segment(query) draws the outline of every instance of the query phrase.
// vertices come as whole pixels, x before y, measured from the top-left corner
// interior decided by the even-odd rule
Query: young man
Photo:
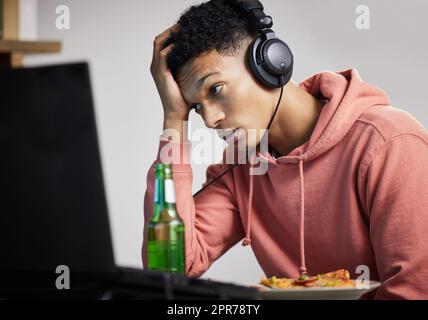
[[[244,238],[243,245],[251,245],[257,259],[267,276],[296,277],[304,273],[314,275],[344,268],[350,270],[352,279],[358,277],[358,266],[366,266],[370,272],[370,279],[381,281],[382,285],[370,297],[392,299],[397,298],[428,299],[428,134],[421,124],[408,113],[393,107],[383,91],[362,81],[355,69],[338,72],[321,72],[299,84],[291,80],[285,85],[283,97],[268,133],[269,152],[261,155],[268,163],[268,171],[262,175],[249,175],[249,163],[239,165],[192,198],[192,169],[189,162],[191,144],[183,127],[191,109],[195,108],[210,129],[240,129],[249,145],[248,129],[266,129],[279,99],[280,89],[267,88],[257,80],[248,65],[246,56],[248,45],[257,37],[251,24],[239,10],[223,0],[212,0],[199,6],[194,6],[180,17],[179,23],[156,37],[151,71],[161,98],[164,111],[164,129],[174,129],[178,133],[171,142],[161,135],[157,163],[162,149],[167,145],[175,151],[182,151],[182,157],[172,162],[177,196],[177,210],[186,225],[186,269],[189,276],[200,276],[228,249]],[[145,200],[145,230],[152,213],[155,169],[153,164],[148,173]],[[218,176],[229,166],[219,164],[210,166],[207,171],[207,182]],[[147,266],[145,245],[143,245],[143,263]]]

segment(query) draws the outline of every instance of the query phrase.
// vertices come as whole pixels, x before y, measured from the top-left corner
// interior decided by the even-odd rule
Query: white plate
[[[258,284],[249,286],[258,289],[262,298],[266,300],[357,300],[364,294],[380,286],[382,283],[375,281],[370,281],[368,286],[365,288],[350,287],[340,288],[329,287],[299,288],[287,289],[271,288]]]

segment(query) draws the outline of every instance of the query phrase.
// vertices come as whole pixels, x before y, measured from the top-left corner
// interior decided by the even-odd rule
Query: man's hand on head
[[[173,121],[187,121],[190,110],[190,108],[184,99],[179,87],[167,65],[167,59],[168,55],[174,47],[174,43],[169,43],[170,39],[171,33],[179,30],[179,25],[178,23],[164,31],[155,37],[153,47],[153,56],[150,70],[160,96],[164,112],[164,124],[166,122],[170,123]]]

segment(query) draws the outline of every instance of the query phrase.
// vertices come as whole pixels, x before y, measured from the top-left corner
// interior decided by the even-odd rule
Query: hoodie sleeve
[[[161,159],[160,155],[163,147],[169,148],[173,154],[181,156],[172,159],[173,177],[175,187],[177,212],[184,221],[185,228],[186,271],[188,276],[199,277],[207,270],[213,262],[244,237],[244,232],[237,206],[229,190],[224,182],[226,175],[212,184],[194,198],[192,192],[192,170],[190,162],[191,141],[180,143],[166,140],[161,137],[157,158],[149,170],[147,176],[147,186],[144,199],[144,237],[142,249],[143,266],[147,269],[147,254],[146,250],[147,238],[147,227],[153,211],[153,203],[155,172],[155,166]],[[210,165],[207,170],[207,182],[226,170],[222,165]]]
[[[366,177],[366,208],[369,215],[371,240],[374,250],[379,278],[382,283],[375,295],[375,299],[428,299],[428,148],[427,139],[411,134],[403,134],[386,141],[371,158],[367,166]]]

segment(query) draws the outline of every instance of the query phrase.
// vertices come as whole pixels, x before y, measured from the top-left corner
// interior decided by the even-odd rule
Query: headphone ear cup
[[[293,56],[290,49],[283,41],[276,39],[265,40],[261,35],[249,46],[248,53],[248,62],[253,73],[259,82],[270,88],[278,88],[287,83],[291,78],[293,71]],[[285,62],[286,68],[280,68],[279,66],[281,61]]]

